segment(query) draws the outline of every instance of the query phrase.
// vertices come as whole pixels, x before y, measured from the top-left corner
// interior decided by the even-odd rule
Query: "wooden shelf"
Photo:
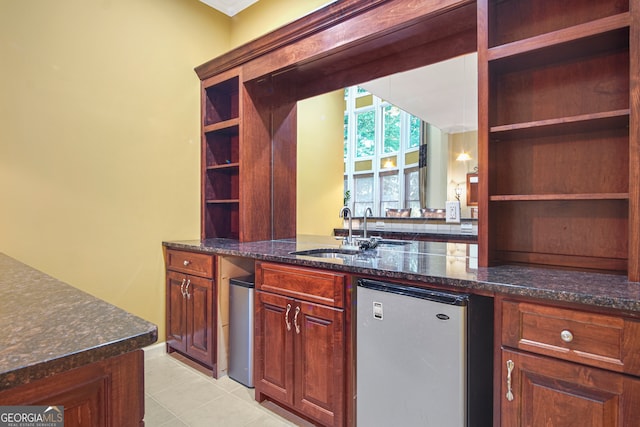
[[[542,194],[520,195],[494,195],[490,196],[489,200],[498,202],[507,201],[555,201],[590,200],[625,200],[629,198],[629,193],[585,193],[583,194]]]
[[[624,272],[631,278],[638,277],[637,254],[638,191],[637,176],[637,118],[638,100],[633,95],[637,89],[638,45],[638,8],[628,0],[573,0],[566,2],[551,0],[488,0],[478,3],[479,53],[479,103],[486,108],[479,115],[479,153],[484,162],[481,172],[480,218],[479,247],[479,265],[485,266],[507,262]]]
[[[214,199],[210,199],[206,200],[207,205],[208,204],[237,204],[239,203],[239,199],[222,199],[218,200]]]
[[[237,117],[231,119],[204,126],[204,130],[205,134],[217,132],[218,133],[233,134],[238,134],[239,130],[239,120]]]
[[[630,12],[629,0],[573,0],[569,2],[553,0],[521,0],[515,1],[489,0],[486,18],[486,26],[488,34],[488,47],[490,48],[515,42],[553,34],[566,29],[579,29],[584,32],[591,28],[601,27],[601,31],[606,31],[606,27],[602,27],[602,21]]]
[[[228,163],[208,166],[205,168],[209,171],[228,173],[237,173],[237,172],[239,168],[239,163],[235,162],[236,163]]]
[[[202,82],[202,102],[203,124],[207,127],[239,118],[239,78],[238,74],[228,73],[220,76],[213,77]]]
[[[575,56],[583,53],[587,46],[590,54],[597,48],[609,50],[612,44],[628,44],[628,30],[624,39],[625,30],[629,27],[631,21],[630,12],[615,15],[607,17],[540,35],[494,47],[488,50],[488,60],[493,61],[527,54],[540,49],[548,49],[555,50],[557,59],[566,59],[566,56]],[[553,61],[551,54],[549,50],[545,54],[545,62]]]
[[[541,137],[562,134],[588,132],[629,126],[629,109],[618,110],[573,116],[506,125],[494,126],[490,128],[492,142],[493,141],[507,140],[519,138]]]

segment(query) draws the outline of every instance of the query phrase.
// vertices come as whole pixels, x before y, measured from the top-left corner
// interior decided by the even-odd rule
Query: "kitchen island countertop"
[[[365,275],[398,280],[407,280],[448,287],[453,290],[468,291],[489,295],[504,294],[560,302],[581,304],[640,315],[640,283],[628,281],[624,275],[513,265],[504,265],[492,267],[477,267],[477,244],[413,241],[406,244],[394,244],[382,245],[356,256],[342,259],[330,259],[290,254],[295,251],[319,248],[337,248],[341,243],[333,237],[317,236],[296,236],[298,238],[241,243],[230,239],[216,239],[163,242],[166,248],[252,258],[258,260],[287,263],[296,265],[337,270],[359,275]]]
[[[0,391],[25,384],[79,367],[136,350],[153,343],[157,340],[157,329],[155,325],[24,264],[0,252],[0,346]]]

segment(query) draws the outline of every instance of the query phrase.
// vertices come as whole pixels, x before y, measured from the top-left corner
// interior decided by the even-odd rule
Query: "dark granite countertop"
[[[0,391],[138,349],[157,341],[157,326],[32,268],[0,252]]]
[[[477,234],[447,233],[420,232],[404,231],[399,231],[395,230],[391,231],[384,230],[382,231],[378,230],[367,235],[372,236],[377,236],[386,239],[393,239],[414,241],[418,240],[427,241],[448,242],[477,243]],[[333,230],[335,236],[344,237],[348,235],[348,229],[342,228],[337,228]],[[362,230],[353,230],[353,236],[362,237]]]
[[[640,283],[628,281],[625,275],[606,274],[511,265],[482,268],[477,267],[477,244],[415,241],[405,245],[382,245],[352,259],[327,259],[289,254],[290,252],[316,248],[339,247],[339,241],[332,237],[314,236],[299,236],[295,239],[289,239],[242,243],[227,239],[210,239],[202,241],[175,241],[162,243],[169,248],[206,252],[215,254],[247,257],[256,259],[337,270],[355,274],[374,275],[383,278],[408,280],[446,286],[454,290],[469,291],[491,295],[500,294],[521,296],[553,301],[581,304],[640,315]]]

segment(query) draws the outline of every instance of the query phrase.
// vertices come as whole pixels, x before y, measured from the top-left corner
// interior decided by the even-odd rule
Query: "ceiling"
[[[246,8],[260,0],[200,0],[201,2],[206,4],[211,7],[229,16],[233,16],[241,11]]]
[[[473,130],[477,130],[477,53],[473,53],[454,58],[424,67],[373,80],[359,85],[368,91],[448,133],[456,133]]]

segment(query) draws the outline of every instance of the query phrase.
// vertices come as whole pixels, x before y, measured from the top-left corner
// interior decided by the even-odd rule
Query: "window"
[[[372,209],[374,216],[385,216],[385,209],[411,207],[416,217],[419,213],[419,189],[418,154],[421,138],[421,119],[414,116],[358,87],[345,88],[344,143],[344,191],[350,194],[348,205],[353,208],[353,216],[362,216],[367,207]]]

